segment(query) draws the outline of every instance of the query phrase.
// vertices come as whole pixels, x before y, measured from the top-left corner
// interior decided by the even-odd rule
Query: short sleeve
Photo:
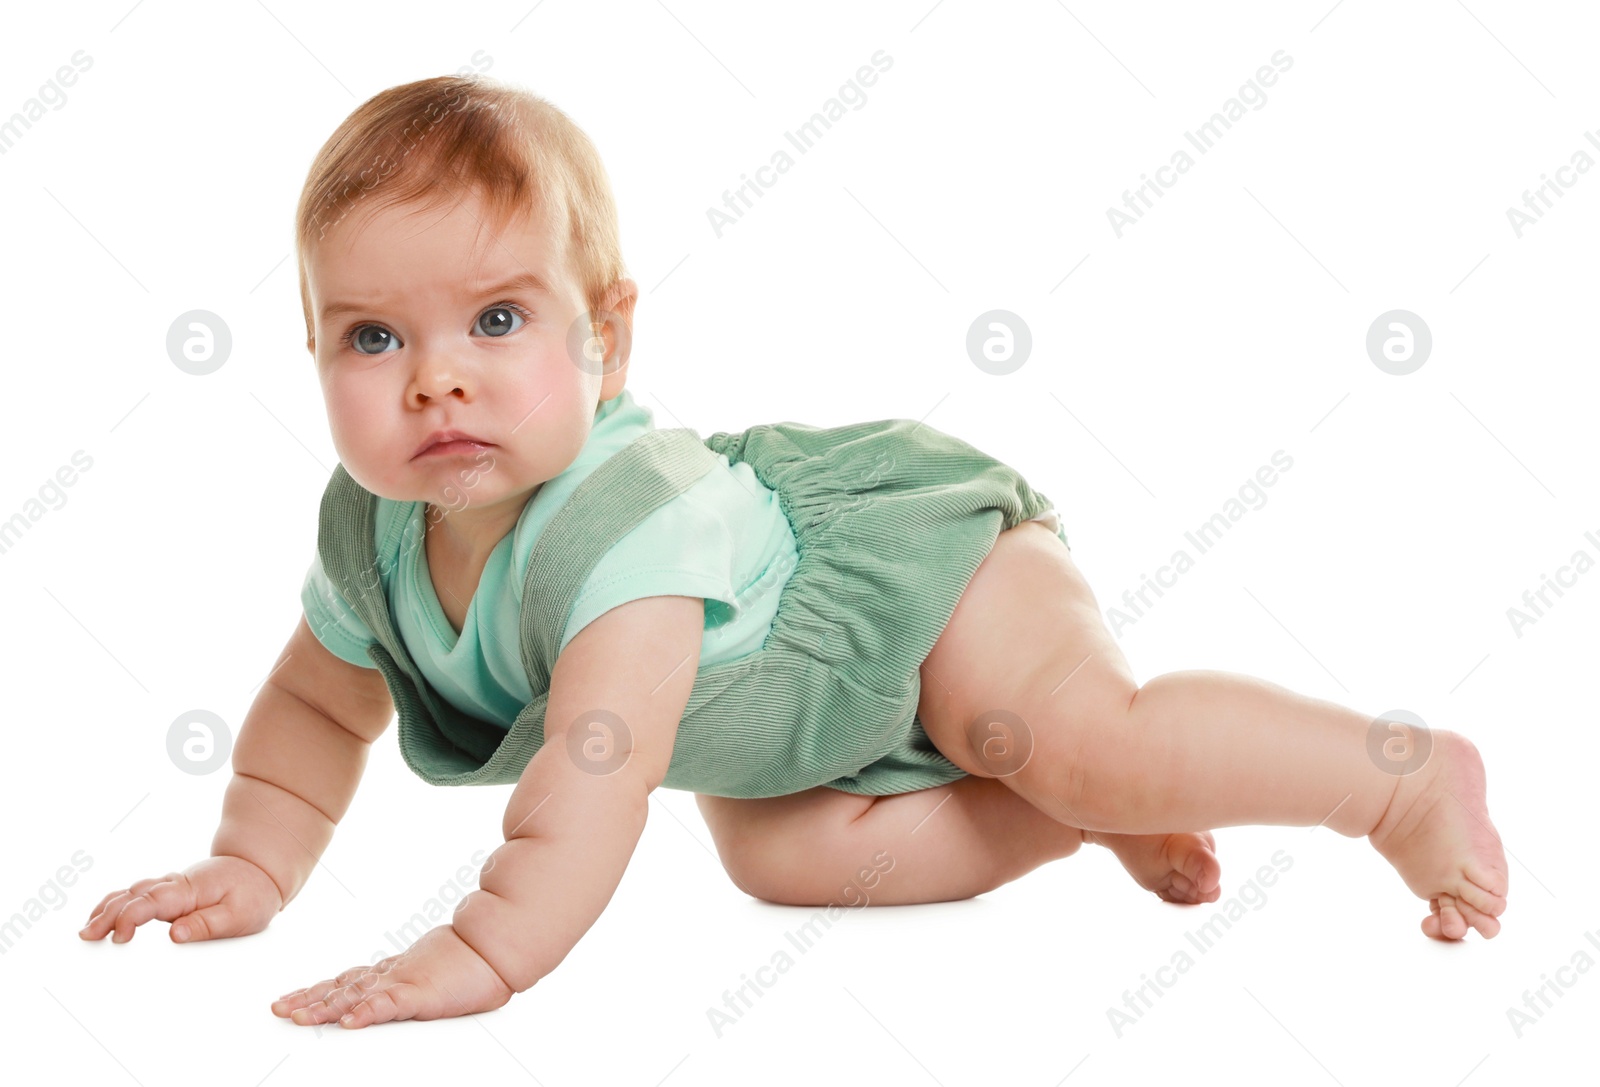
[[[692,489],[657,508],[603,555],[580,590],[557,652],[590,622],[612,608],[631,601],[652,596],[675,595],[702,597],[705,602],[705,630],[713,629],[737,618],[740,608],[734,585],[734,540],[720,510]]]
[[[322,567],[319,555],[315,555],[302,586],[301,601],[309,628],[320,643],[336,656],[349,663],[368,668],[377,668],[365,651],[368,646],[376,643],[377,639],[333,587]]]

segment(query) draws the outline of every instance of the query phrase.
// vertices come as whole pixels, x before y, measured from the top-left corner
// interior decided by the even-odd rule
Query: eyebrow
[[[553,294],[546,282],[536,274],[525,272],[493,286],[474,292],[471,297],[478,299],[511,292],[522,291],[542,292],[547,295]],[[381,308],[384,299],[371,301],[332,301],[322,309],[320,316],[324,321],[343,314],[371,311]]]

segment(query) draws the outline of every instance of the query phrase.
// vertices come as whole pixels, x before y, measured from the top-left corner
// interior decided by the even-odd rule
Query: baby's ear
[[[625,386],[627,378],[628,360],[625,356],[616,367],[605,374],[602,381],[600,396],[601,401],[610,400],[620,393]]]

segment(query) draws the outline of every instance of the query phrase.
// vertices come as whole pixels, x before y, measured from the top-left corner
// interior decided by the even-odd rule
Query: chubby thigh
[[[1119,647],[1104,624],[1097,600],[1059,537],[1040,521],[1026,521],[1002,532],[965,589],[949,621],[921,667],[918,715],[930,741],[953,763],[975,776],[1005,779],[1014,788],[1020,784],[1019,773],[1034,779],[1065,774],[1086,755],[1082,747],[1098,724],[1121,719],[1139,688]]]
[[[712,833],[720,859],[735,885],[754,897],[781,904],[854,907],[961,900],[993,889],[1051,860],[1070,855],[1082,845],[1081,831],[1047,816],[998,780],[967,776],[937,787],[883,796],[863,796],[821,786],[785,796],[749,799],[697,794],[697,803]]]

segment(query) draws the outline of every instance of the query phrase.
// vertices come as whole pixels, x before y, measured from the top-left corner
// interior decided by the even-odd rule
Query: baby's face
[[[444,212],[403,205],[347,217],[308,256],[307,275],[314,330],[312,347],[338,458],[355,481],[374,494],[400,501],[427,501],[446,508],[522,506],[532,491],[574,462],[588,436],[597,403],[622,391],[626,359],[608,356],[603,365],[573,357],[568,335],[588,308],[563,263],[563,251],[543,222],[515,221],[495,238],[478,197]],[[487,446],[417,455],[430,437],[444,428],[467,433]]]

